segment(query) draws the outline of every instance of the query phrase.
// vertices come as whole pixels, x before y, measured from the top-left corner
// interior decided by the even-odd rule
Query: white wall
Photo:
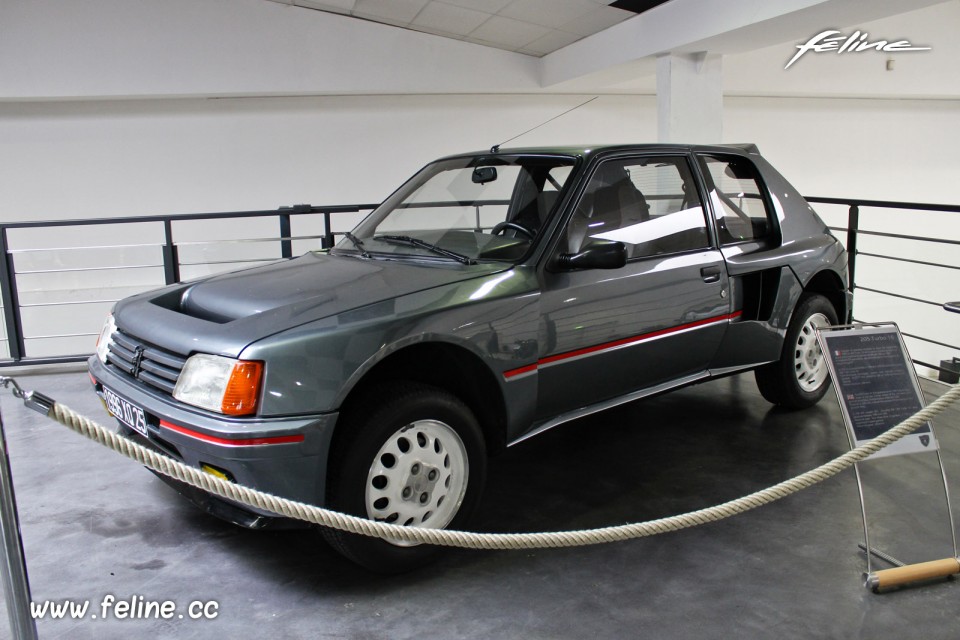
[[[805,195],[932,203],[960,204],[960,160],[956,151],[960,142],[960,100],[911,100],[776,98],[726,98],[725,103],[724,137],[729,141],[755,141],[763,154]],[[861,286],[941,303],[960,299],[960,273],[955,269],[943,269],[862,256],[858,257],[856,279]],[[855,316],[862,321],[897,321],[905,332],[960,346],[960,317],[930,305],[862,291],[855,298]],[[863,208],[860,213],[860,229],[960,241],[960,214]],[[857,250],[960,267],[960,246],[913,242],[861,236]],[[958,351],[907,338],[912,357],[936,365],[941,360],[960,355]],[[815,205],[830,226],[845,227],[848,219],[846,207]]]
[[[960,100],[907,100],[877,99],[726,97],[725,101],[724,136],[726,141],[753,141],[759,145],[762,153],[806,195],[915,201],[960,203],[960,185],[955,181],[960,164],[956,149],[960,136]]]
[[[580,103],[584,96],[396,96],[18,103],[0,103],[0,177],[0,217],[3,221],[122,216],[158,213],[257,209],[297,203],[336,204],[379,201],[422,164],[443,154],[490,147]],[[960,101],[732,97],[725,100],[724,137],[728,142],[751,141],[806,195],[960,203],[956,149],[960,147]],[[654,96],[604,96],[515,142],[524,145],[653,141],[656,135],[656,105]],[[147,287],[160,283],[160,269],[134,271],[22,276],[23,288],[47,299],[101,299],[107,292],[71,293],[91,287]],[[862,294],[857,311],[861,319],[900,319],[905,328],[955,345],[957,332],[948,313],[922,305]],[[960,290],[946,274],[922,268],[928,284],[920,295],[913,275],[904,279],[902,266],[862,259],[859,279],[866,285],[936,300],[960,299]],[[158,226],[132,235],[92,228],[64,233],[14,233],[20,247],[53,247],[82,240],[88,245],[157,242]],[[39,308],[24,312],[27,336],[94,330],[108,304],[70,306],[68,314],[51,315]],[[960,238],[960,217],[910,213],[909,222],[865,209],[862,224],[885,230]],[[18,270],[108,265],[115,252],[47,252],[18,257]],[[179,230],[177,240],[271,236],[272,227],[250,224]],[[950,247],[910,248],[887,247],[960,265],[960,255]],[[184,247],[185,262],[230,258],[229,248]],[[66,344],[86,344],[84,337],[70,340],[32,341],[31,354],[52,353]],[[918,358],[935,361],[947,356],[944,349],[910,343]],[[844,210],[818,207],[833,225],[844,224]],[[158,263],[157,250],[127,249],[147,263]],[[184,269],[190,277],[222,267]],[[277,255],[273,245],[262,256]],[[304,227],[295,233],[316,232]]]
[[[7,221],[269,208],[301,202],[332,204],[379,201],[417,168],[443,154],[491,147],[584,101],[587,96],[397,96],[25,103],[0,103],[0,219]],[[724,141],[755,141],[766,156],[805,194],[933,202],[960,202],[957,149],[960,140],[960,101],[726,97],[724,119]],[[512,145],[648,142],[656,138],[656,105],[654,96],[604,96],[518,140]]]
[[[169,5],[143,0],[84,0],[75,4],[44,0],[13,0],[0,4],[0,218],[11,221],[270,208],[293,203],[334,204],[379,201],[422,164],[443,154],[490,147],[553,117],[594,95],[549,95],[535,85],[532,59],[378,25],[359,25],[398,49],[380,47],[364,60],[331,60],[352,45],[338,28],[322,44],[295,44],[257,65],[249,60],[218,80],[215,71],[233,67],[231,37],[257,29],[262,20],[289,29],[317,29],[347,20],[355,37],[356,21],[256,0],[236,0],[238,12],[214,41],[192,36],[214,33],[219,0],[178,0],[203,29],[144,18],[135,11]],[[864,26],[876,37],[903,37],[934,46],[934,52],[897,57],[895,72],[878,71],[886,59],[869,53],[842,59],[811,53],[786,73],[781,69],[795,42],[725,58],[724,141],[751,141],[807,195],[960,203],[960,125],[956,78],[958,51],[951,35],[960,16],[960,2],[954,1]],[[606,95],[515,142],[524,145],[655,141],[656,97],[644,92],[649,79],[613,82],[610,91],[637,91],[634,95]],[[95,300],[161,283],[162,275],[156,266],[134,270],[22,275],[24,302]],[[940,301],[960,298],[955,272],[862,259],[858,267],[861,284]],[[957,318],[933,307],[860,293],[856,315],[867,320],[897,319],[908,330],[957,345]],[[118,227],[93,227],[71,232],[11,233],[20,248],[56,248],[68,243],[125,245],[157,242],[159,226],[144,225],[132,232]],[[158,264],[157,248],[130,247],[111,251],[47,251],[16,255],[18,271],[112,266],[120,253],[143,265]],[[24,310],[27,336],[95,332],[108,302]],[[861,216],[864,227],[960,239],[960,215],[894,214],[865,210]],[[204,237],[253,238],[276,234],[269,224],[179,225],[177,241],[197,241]],[[890,251],[914,258],[960,264],[957,248],[901,245],[862,240],[861,249]],[[32,340],[30,355],[89,350],[90,337]],[[184,261],[201,262],[232,258],[239,247],[183,246]],[[409,95],[270,96],[286,87],[295,92],[341,89],[346,93],[386,87]],[[179,92],[243,93],[245,88],[254,98],[175,98]],[[933,362],[950,351],[910,342],[916,356]],[[108,21],[97,22],[76,7],[110,8]],[[843,209],[818,207],[831,224],[844,224]],[[294,234],[318,232],[317,220],[295,226]],[[164,65],[163,47],[179,47],[171,68]],[[10,37],[11,17],[32,28]],[[184,268],[189,278],[223,266]],[[459,77],[457,71],[472,59],[481,68]],[[277,256],[276,245],[262,245],[256,256]],[[427,92],[461,87],[472,95]],[[165,43],[163,28],[185,40]],[[410,61],[435,60],[428,72]],[[100,40],[80,38],[85,29],[101,34]],[[105,43],[116,30],[130,36]],[[44,51],[43,43],[58,42],[61,46]],[[268,44],[283,40],[271,31]],[[116,47],[133,58],[112,55]],[[183,65],[196,58],[196,70]]]
[[[585,96],[520,96],[397,96],[0,103],[0,221],[21,221],[260,209],[298,203],[337,204],[378,202],[428,161],[450,153],[489,148],[585,101]],[[14,255],[18,272],[112,266],[118,262],[160,265],[158,247],[50,251],[64,246],[155,245],[163,240],[159,224],[144,224],[128,230],[117,226],[11,231],[11,246],[32,251]],[[518,141],[524,144],[595,143],[654,139],[656,123],[654,97],[605,96]],[[162,284],[162,269],[146,267],[137,269],[23,274],[18,279],[24,304],[106,300]],[[27,307],[23,314],[25,337],[95,332],[111,304],[95,303],[52,307]],[[173,229],[177,243],[226,238],[259,238],[278,235],[271,223],[180,224]],[[280,257],[278,244],[222,246],[182,245],[179,252],[182,262],[217,262],[256,250],[256,257]],[[88,351],[92,336],[29,339],[28,354],[36,356]],[[227,268],[228,264],[185,266],[180,273],[186,279]],[[321,234],[320,220],[294,223],[294,235]],[[349,229],[359,218],[350,215],[334,228]],[[318,247],[314,241],[295,244],[297,252]]]
[[[586,101],[590,96],[445,96],[396,96],[16,103],[0,103],[0,176],[9,184],[0,191],[0,219],[14,220],[269,208],[300,202],[332,204],[380,200],[423,164],[441,155],[493,146]],[[609,96],[601,98],[516,142],[524,144],[591,143],[654,139],[657,132],[654,97]]]

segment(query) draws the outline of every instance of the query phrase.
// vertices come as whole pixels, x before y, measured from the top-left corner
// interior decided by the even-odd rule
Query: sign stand
[[[833,381],[852,449],[874,438],[922,409],[925,403],[917,378],[898,327],[893,322],[818,328],[818,340]],[[866,586],[875,592],[916,582],[951,576],[960,573],[960,562],[949,488],[940,450],[932,424],[928,422],[909,435],[872,455],[868,460],[891,456],[925,452],[936,452],[945,496],[954,557],[917,564],[906,565],[871,546],[865,498],[859,463],[854,465],[860,499],[865,544],[861,546],[866,556]],[[896,567],[874,572],[872,560],[875,555]]]

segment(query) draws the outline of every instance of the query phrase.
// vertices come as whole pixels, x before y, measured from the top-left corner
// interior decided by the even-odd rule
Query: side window
[[[762,239],[770,236],[772,229],[767,201],[763,196],[758,172],[751,162],[745,158],[702,155],[699,159],[705,171],[713,181],[710,196],[716,218],[720,242],[724,244],[729,244]]]
[[[709,243],[704,212],[686,157],[681,156],[667,156],[610,160],[602,163],[595,171],[567,227],[567,250],[572,253],[578,252],[593,238],[622,241],[628,249],[628,259],[706,248]]]

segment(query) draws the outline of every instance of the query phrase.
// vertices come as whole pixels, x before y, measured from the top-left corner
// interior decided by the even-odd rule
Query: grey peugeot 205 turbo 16
[[[124,433],[194,467],[267,492],[380,521],[419,527],[463,528],[480,497],[488,455],[572,419],[673,388],[752,369],[764,398],[788,408],[805,408],[819,401],[830,384],[814,330],[848,318],[847,253],[797,191],[750,145],[698,146],[660,144],[499,150],[446,157],[423,168],[331,249],[172,286],[120,300],[106,322],[88,366],[96,388]],[[346,556],[376,571],[400,571],[420,565],[437,551],[435,547],[392,542],[324,530],[324,535]],[[276,523],[272,516],[178,485],[179,490],[215,515],[252,528]]]

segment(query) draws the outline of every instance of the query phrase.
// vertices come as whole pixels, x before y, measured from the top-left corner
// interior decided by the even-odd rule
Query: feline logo
[[[813,36],[803,44],[796,45],[798,51],[790,60],[783,69],[787,69],[801,57],[809,51],[820,53],[834,51],[838,54],[849,53],[857,53],[870,50],[886,52],[928,51],[933,47],[921,47],[913,46],[908,40],[899,40],[895,41],[879,40],[875,42],[868,42],[868,32],[855,31],[848,36],[837,30],[827,30]]]

